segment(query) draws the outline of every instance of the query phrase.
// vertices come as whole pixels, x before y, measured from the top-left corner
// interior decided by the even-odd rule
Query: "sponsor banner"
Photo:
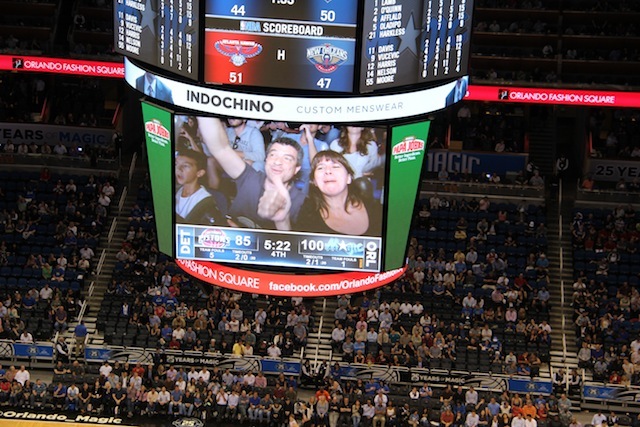
[[[0,412],[0,419],[23,420],[55,421],[60,422],[66,422],[85,423],[105,425],[126,425],[120,417],[101,417],[79,414],[74,416],[60,413],[41,413],[28,411],[12,410],[5,410]]]
[[[124,66],[122,63],[101,61],[81,60],[66,58],[58,58],[31,56],[12,55],[0,55],[0,70],[8,70],[20,72],[24,71],[87,76],[115,78],[124,78]]]
[[[359,97],[318,97],[272,96],[241,93],[184,83],[165,77],[152,75],[162,87],[163,91],[157,91],[157,99],[184,108],[196,111],[221,115],[260,120],[285,120],[289,122],[316,123],[339,123],[370,122],[378,120],[389,120],[426,114],[446,107],[446,98],[455,85],[455,81],[432,88],[408,93]],[[135,65],[125,57],[125,79],[132,88],[138,88],[136,81],[146,73],[153,74],[148,71]]]
[[[508,378],[508,390],[512,392],[521,393],[549,394],[551,394],[553,390],[553,386],[551,381],[547,381],[526,379],[518,379]]]
[[[17,357],[25,357],[41,359],[53,359],[54,353],[53,344],[29,344],[13,343],[14,351],[14,355]]]
[[[107,360],[114,360],[123,362],[147,364],[153,363],[153,351],[149,349],[139,348],[126,348],[112,349],[101,347],[85,347],[85,358],[87,362],[101,362]]]
[[[407,243],[412,217],[408,213],[413,212],[422,170],[430,126],[430,122],[426,121],[393,127],[391,133],[392,148],[391,153],[388,192],[388,203],[387,224],[392,225],[386,228],[385,251],[385,269],[397,268],[404,265]]]
[[[12,140],[15,145],[24,143],[29,144],[33,143],[54,145],[61,143],[66,146],[79,145],[105,145],[111,143],[114,131],[110,129],[48,125],[11,123],[0,123],[0,141]]]
[[[630,402],[628,401],[636,402],[640,402],[640,388],[636,387],[628,387],[609,385],[605,386],[599,385],[583,385],[583,399]]]
[[[528,154],[505,154],[474,152],[461,152],[442,150],[430,150],[427,154],[427,172],[438,172],[444,168],[450,173],[454,172],[459,173],[466,171],[472,174],[478,174],[493,173],[504,174],[508,172],[517,172],[524,169],[528,158]]]
[[[53,344],[47,343],[25,344],[9,341],[0,341],[0,358],[5,359],[11,359],[16,357],[21,358],[28,358],[52,360],[54,355]]]
[[[621,178],[628,182],[636,179],[640,179],[640,162],[636,161],[614,160],[589,158],[587,161],[586,174],[593,176],[595,181],[613,181],[618,182]]]
[[[483,86],[471,85],[464,100],[477,101],[544,104],[562,105],[636,108],[640,107],[640,97],[638,92],[622,92],[587,90],[536,88],[489,86]]]
[[[502,391],[507,390],[507,377],[503,377],[495,375],[484,375],[480,374],[468,375],[461,373],[453,375],[445,371],[441,371],[418,368],[413,368],[408,372],[402,371],[400,377],[400,382],[408,384],[423,383],[428,383],[435,386],[440,385],[444,387],[446,385],[472,387],[488,390],[497,390]]]
[[[296,376],[300,374],[301,370],[301,364],[298,362],[287,362],[275,360],[263,359],[260,361],[262,373],[269,374],[277,375],[281,373],[288,375],[292,375]]]
[[[236,357],[229,357],[218,354],[191,354],[194,352],[185,352],[167,351],[164,356],[167,363],[180,366],[184,365],[191,366],[200,366],[217,367],[223,370],[229,369],[234,372],[255,371],[253,372],[261,371],[266,375],[277,375],[282,374],[296,376],[300,374],[301,370],[301,366],[300,362],[286,361],[245,357],[240,358]]]
[[[208,283],[238,291],[269,295],[295,297],[293,296],[308,297],[330,296],[370,290],[392,282],[402,276],[406,267],[378,273],[345,272],[341,273],[316,275],[287,274],[272,272],[247,271],[215,263],[181,259],[177,259],[176,263],[185,272],[198,279]]]
[[[159,251],[168,254],[173,254],[173,236],[172,232],[173,212],[173,193],[165,190],[172,187],[172,170],[170,166],[174,163],[171,141],[171,135],[173,127],[172,116],[170,112],[153,104],[142,102],[141,104],[148,160],[152,191]],[[163,167],[151,167],[151,165],[163,165]]]

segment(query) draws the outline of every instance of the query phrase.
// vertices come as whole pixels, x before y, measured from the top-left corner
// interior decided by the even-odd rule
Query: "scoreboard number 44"
[[[230,11],[230,13],[231,13],[236,16],[239,15],[244,16],[246,12],[245,11],[245,5],[240,5],[234,4]]]

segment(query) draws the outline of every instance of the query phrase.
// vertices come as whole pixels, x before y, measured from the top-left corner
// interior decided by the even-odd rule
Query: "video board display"
[[[357,13],[358,0],[343,0],[331,2],[324,0],[243,0],[207,0],[205,12],[205,43],[204,82],[213,83],[338,92],[352,92],[355,69]]]
[[[191,79],[198,79],[199,49],[199,0],[116,0],[114,10],[114,48],[116,52]],[[156,88],[157,82],[150,80],[140,80],[138,89],[148,94],[160,92],[163,88]]]
[[[175,158],[174,165],[175,186],[176,258],[205,261],[315,269],[378,272],[382,269],[383,193],[386,179],[384,171],[385,161],[386,129],[357,126],[338,127],[308,123],[260,122],[237,118],[223,119],[176,115],[174,121]]]
[[[429,129],[429,121],[389,127],[331,126],[277,122],[239,121],[233,118],[212,119],[175,113],[148,102],[141,102],[149,161],[159,247],[160,251],[177,258],[195,274],[207,281],[214,279],[227,266],[236,265],[233,275],[237,277],[246,266],[287,266],[301,272],[296,286],[311,283],[333,282],[338,279],[316,274],[320,271],[351,271],[376,276],[366,279],[367,286],[389,277],[388,272],[404,267],[409,228],[426,151]],[[262,176],[267,183],[266,171],[272,164],[280,167],[269,173],[273,177],[281,173],[281,161],[267,159],[271,141],[280,138],[292,140],[303,147],[299,171],[288,180],[289,200],[296,200],[287,208],[298,212],[290,222],[276,222],[260,216],[269,214],[269,210],[264,208],[280,200],[268,185],[255,185],[239,190],[237,183],[246,186],[246,176],[235,176],[233,168],[225,170],[220,164],[239,166],[253,176]],[[347,206],[341,202],[339,212],[356,215],[366,212],[355,225],[344,219],[336,223],[313,204],[337,194],[336,188],[344,188],[345,177],[350,191],[359,193]],[[377,145],[378,151],[371,151],[367,161],[341,152],[340,142],[358,135],[372,147]],[[259,294],[283,291],[277,283],[293,283],[290,274],[270,272],[271,281],[260,284]],[[259,173],[254,167],[258,158],[248,148],[247,142],[260,137],[265,145],[263,173]],[[206,134],[226,143],[226,154],[219,155]],[[334,285],[336,293],[350,291],[342,285]],[[247,150],[240,160],[239,149]],[[309,150],[311,139],[316,150]],[[360,207],[356,206],[359,197],[363,201]],[[295,143],[284,141],[291,148]],[[277,144],[279,150],[288,148]],[[307,139],[307,131],[314,137]]]
[[[359,87],[361,93],[383,89],[461,77],[467,73],[470,48],[471,20],[473,0],[365,0]]]

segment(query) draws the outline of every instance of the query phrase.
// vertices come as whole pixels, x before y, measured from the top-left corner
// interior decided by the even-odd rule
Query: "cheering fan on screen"
[[[296,229],[321,233],[336,233],[350,235],[366,235],[379,236],[381,232],[381,205],[375,201],[371,195],[359,188],[353,188],[359,184],[354,179],[354,172],[350,164],[343,155],[334,151],[328,150],[319,152],[312,160],[310,178],[311,184],[308,197],[304,203],[296,224]]]
[[[230,206],[230,213],[234,222],[246,227],[286,230],[291,230],[291,223],[295,222],[305,197],[304,193],[292,184],[300,169],[303,155],[300,145],[290,138],[279,138],[274,140],[267,146],[264,172],[257,171],[248,165],[230,145],[226,130],[218,118],[199,118],[199,127],[203,136],[203,141],[211,154],[218,162],[224,170],[236,182],[237,194]]]

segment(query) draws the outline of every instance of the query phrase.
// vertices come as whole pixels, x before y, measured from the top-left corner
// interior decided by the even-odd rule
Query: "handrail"
[[[326,298],[323,298],[323,300],[322,315],[320,316],[319,325],[318,323],[317,341],[315,350],[314,365],[314,366],[317,365],[319,352],[319,345],[321,341],[321,336],[326,305]]]
[[[128,191],[128,187],[125,186],[121,194],[118,206],[118,213],[121,213],[127,196]]]
[[[129,187],[131,184],[131,183],[135,170],[137,158],[137,152],[134,152],[129,169],[128,180]]]
[[[117,223],[117,219],[115,216],[112,221],[112,222],[109,233],[108,232],[108,237],[107,241],[109,245],[111,242],[116,229]]]
[[[564,251],[561,243],[563,238],[563,217],[562,213],[563,193],[563,182],[561,177],[558,184],[558,238],[560,243],[559,260],[560,286],[561,314],[562,344],[563,360],[566,360],[567,356],[566,327],[565,298],[565,285],[563,277],[564,267]]]
[[[96,277],[100,275],[104,262],[106,258],[106,249],[103,249],[97,266],[95,271]]]

